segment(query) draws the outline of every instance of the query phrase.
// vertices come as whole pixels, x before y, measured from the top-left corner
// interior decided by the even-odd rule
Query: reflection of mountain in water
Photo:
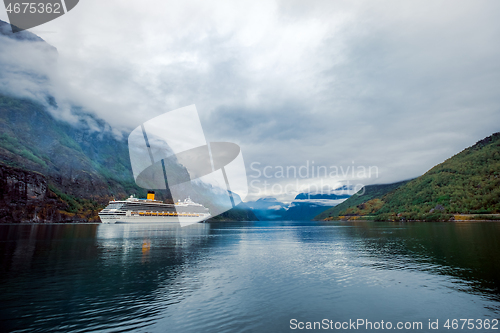
[[[500,266],[495,264],[500,256],[500,224],[491,223],[394,223],[338,222],[342,225],[355,227],[338,228],[335,232],[343,232],[347,238],[347,244],[358,247],[358,251],[364,253],[370,253],[370,266],[385,270],[418,270],[440,275],[445,275],[458,278],[457,283],[457,288],[464,291],[484,294],[496,301],[500,301]]]
[[[180,301],[179,295],[172,291],[179,290],[179,285],[185,284],[182,297],[190,293],[189,288],[196,289],[196,276],[184,276],[186,267],[194,268],[215,239],[210,237],[210,224],[196,224],[185,228],[155,226],[57,225],[16,225],[2,226],[0,234],[4,241],[0,242],[1,266],[0,320],[4,329],[11,330],[22,327],[38,327],[55,330],[62,321],[73,329],[98,329],[100,325],[113,326],[113,322],[122,329],[143,327],[169,305]],[[124,322],[124,318],[130,318],[130,323]],[[27,308],[26,299],[32,304]]]
[[[175,332],[234,332],[243,331],[257,322],[254,331],[280,331],[287,325],[293,310],[318,321],[334,312],[339,320],[348,319],[354,313],[374,319],[383,317],[421,320],[436,316],[457,318],[466,312],[473,318],[498,317],[500,273],[496,264],[500,251],[498,239],[500,225],[493,223],[460,224],[456,223],[428,223],[273,222],[198,224],[182,229],[163,226],[101,225],[0,225],[0,327],[7,331],[24,328],[33,331],[131,331],[138,330],[156,332],[171,330]]]

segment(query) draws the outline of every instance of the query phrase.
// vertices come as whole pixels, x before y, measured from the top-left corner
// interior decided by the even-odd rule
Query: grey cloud
[[[117,8],[101,2],[89,0],[63,17],[46,25],[58,33],[46,36],[59,50],[60,82],[55,84],[63,94],[86,110],[92,110],[117,129],[126,131],[164,112],[193,103],[197,105],[208,141],[234,141],[240,145],[247,167],[256,160],[264,165],[303,165],[307,159],[321,165],[377,165],[381,176],[366,182],[382,183],[415,177],[478,140],[499,130],[500,41],[499,3],[488,1],[467,2],[459,1],[416,2],[382,1],[378,2],[322,1],[309,2],[295,1],[257,2],[243,6],[222,3],[188,2],[182,4],[170,2],[155,2],[157,10],[142,12],[142,18],[136,15],[134,5],[120,7],[121,16],[110,15]],[[89,18],[99,8],[100,19],[89,25]]]

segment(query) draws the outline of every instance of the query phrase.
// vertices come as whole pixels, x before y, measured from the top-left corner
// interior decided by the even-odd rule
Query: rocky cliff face
[[[57,198],[51,194],[46,180],[44,176],[38,173],[0,165],[0,222],[6,223],[15,222],[59,222],[64,219],[58,211],[59,204]]]
[[[75,222],[98,222],[98,215],[99,207],[95,206],[87,206],[80,210],[80,214],[77,210],[76,211],[71,199],[66,198],[66,202],[55,193],[51,189],[50,183],[45,176],[39,173],[15,168],[0,164],[0,223],[46,223]],[[82,215],[81,211],[85,211],[87,213]],[[76,213],[71,213],[72,209]],[[83,206],[86,202],[82,202]]]

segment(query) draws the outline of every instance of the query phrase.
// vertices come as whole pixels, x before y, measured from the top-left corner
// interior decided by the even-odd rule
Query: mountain
[[[328,218],[337,217],[348,208],[355,207],[364,203],[374,198],[382,196],[390,192],[407,183],[408,180],[404,181],[398,182],[397,183],[385,184],[369,185],[365,186],[353,195],[343,202],[336,206],[326,210],[314,217],[314,220],[323,220]]]
[[[54,47],[49,44],[45,43],[43,39],[36,35],[26,30],[23,30],[15,33],[12,31],[11,24],[8,23],[4,21],[0,20],[0,34],[19,41],[42,42],[45,44],[45,47],[50,48],[54,50],[56,50]],[[20,29],[15,26],[14,27],[18,29]]]
[[[248,207],[249,207],[259,220],[264,221],[268,221],[285,220],[286,218],[287,209],[289,205],[278,201],[277,202],[277,198],[268,197],[264,198],[261,198],[256,201],[245,202]]]
[[[420,220],[433,221],[454,219],[463,214],[500,214],[500,133],[494,133],[431,169],[423,175],[408,182],[387,193],[377,195],[368,200],[364,199],[362,203],[357,205],[352,203],[347,207],[339,207],[336,215],[372,216],[377,220]],[[498,216],[482,216],[477,218],[497,219]],[[336,216],[332,214],[332,219]],[[325,215],[316,217],[321,218]]]
[[[109,130],[104,122],[92,118],[99,129],[90,130],[88,123],[82,121],[75,126],[56,119],[47,111],[45,107],[33,101],[0,94],[0,159],[8,165],[42,173],[51,178],[55,185],[66,193],[76,197],[85,197],[122,196],[132,191],[141,191],[135,184],[132,176],[126,140],[116,138]]]
[[[260,219],[255,215],[253,210],[244,202],[241,202],[233,208],[221,214],[216,216],[209,219],[208,222],[234,221],[259,221]]]
[[[76,106],[63,105],[50,93],[51,79],[47,71],[57,65],[57,50],[32,33],[25,31],[13,34],[5,22],[0,22],[0,222],[53,222],[76,221],[98,221],[97,213],[113,198],[123,199],[132,194],[145,198],[146,190],[137,186],[132,175],[126,133],[114,133],[109,124]],[[241,220],[256,219],[255,215],[244,205],[239,205],[218,218],[224,220]],[[172,198],[168,190],[157,190],[157,198],[165,200]],[[61,116],[68,113],[72,116],[68,119]]]
[[[291,203],[287,211],[286,219],[291,220],[311,220],[319,214],[340,204],[350,197],[350,195],[346,193],[339,194],[331,193],[299,193]]]
[[[290,220],[294,221],[305,220],[310,220],[320,213],[329,208],[336,205],[350,197],[350,195],[343,192],[339,194],[333,193],[299,193],[290,204],[283,203],[278,201],[275,198],[269,197],[258,199],[257,201],[247,202],[248,205],[259,219],[260,220],[268,220],[272,221],[283,220]],[[336,189],[337,192],[343,189]]]
[[[0,95],[0,160],[5,167],[10,167],[40,173],[46,180],[49,192],[60,198],[64,204],[59,208],[67,220],[80,220],[86,217],[91,220],[96,220],[98,210],[93,208],[93,215],[89,217],[89,207],[103,207],[112,197],[125,198],[131,193],[145,195],[144,190],[136,186],[131,173],[127,144],[124,139],[119,140],[109,131],[104,130],[105,124],[99,122],[102,131],[90,131],[86,122],[77,127],[58,120],[51,116],[45,107],[33,101],[12,96]],[[51,205],[46,209],[53,209]]]

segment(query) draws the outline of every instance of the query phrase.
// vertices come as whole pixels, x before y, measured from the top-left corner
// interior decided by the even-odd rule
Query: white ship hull
[[[160,201],[154,200],[154,192],[148,194],[152,198],[144,199],[137,199],[132,196],[126,200],[117,201],[113,200],[98,214],[102,222],[106,224],[125,223],[176,223],[183,226],[199,222],[205,221],[211,217],[209,210],[202,205],[194,202],[189,199],[173,204],[166,204]]]
[[[112,215],[100,216],[101,222],[106,224],[123,223],[171,223],[188,224],[200,222],[207,220],[210,216],[209,214],[205,216],[191,217],[160,216],[114,216]]]

